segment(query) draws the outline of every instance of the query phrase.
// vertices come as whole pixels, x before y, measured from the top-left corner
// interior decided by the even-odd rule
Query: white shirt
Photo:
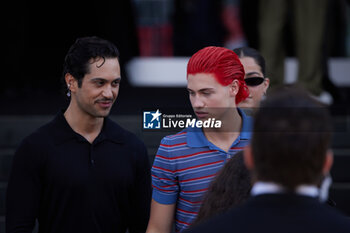
[[[263,182],[259,181],[254,184],[251,191],[251,195],[254,196],[264,194],[282,193],[286,192],[286,189],[281,185],[271,182]],[[300,195],[303,195],[313,197],[318,197],[320,193],[319,189],[314,185],[300,185],[296,188],[295,192]]]

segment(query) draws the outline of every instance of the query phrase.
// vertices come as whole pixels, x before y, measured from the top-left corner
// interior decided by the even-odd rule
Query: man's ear
[[[230,92],[230,96],[235,97],[237,94],[239,90],[239,85],[238,80],[234,79],[236,80],[233,80],[231,84],[229,84]]]
[[[75,92],[78,87],[77,85],[77,81],[70,73],[66,73],[65,76],[65,81],[67,86],[67,90],[68,88],[71,92]]]
[[[333,164],[333,151],[330,149],[329,149],[326,154],[325,160],[323,165],[323,169],[322,171],[324,175],[330,174],[329,173]]]
[[[254,166],[254,161],[252,151],[251,145],[247,145],[244,150],[243,152],[244,154],[244,163],[248,170],[254,170],[255,164]]]

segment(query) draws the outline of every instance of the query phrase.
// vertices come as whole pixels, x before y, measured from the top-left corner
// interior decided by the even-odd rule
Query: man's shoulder
[[[234,219],[232,223],[237,228],[247,229],[247,232],[254,232],[260,228],[258,227],[268,227],[274,224],[275,228],[270,228],[271,232],[277,232],[281,229],[288,228],[292,232],[299,232],[303,229],[309,232],[350,232],[350,219],[341,213],[336,209],[320,202],[315,198],[305,196],[293,195],[271,195],[267,194],[267,195],[252,197],[244,204],[227,212],[226,215],[220,218],[226,219],[224,224],[231,220],[228,219]],[[252,224],[248,227],[246,226],[249,222]],[[342,230],[347,229],[347,231]]]
[[[29,153],[31,151],[35,151],[39,153],[41,151],[45,150],[49,144],[55,140],[53,140],[54,136],[54,131],[58,128],[56,128],[54,123],[54,119],[51,119],[50,121],[42,125],[33,131],[31,132],[21,140],[17,149],[17,151],[21,150]]]
[[[350,232],[350,217],[344,214],[334,207],[332,207],[326,204],[320,204],[320,208],[319,210],[315,210],[315,212],[312,216],[310,213],[310,218],[312,218],[318,215],[320,216],[319,223],[323,228],[327,227],[327,226],[331,228],[336,232],[340,232],[340,229],[341,230],[348,229],[345,231],[341,231],[342,232]]]
[[[44,139],[47,140],[52,137],[52,132],[58,127],[56,127],[54,122],[56,118],[52,118],[49,122],[43,124],[33,131],[28,134],[24,139],[25,140],[29,141],[33,141],[33,142],[38,140],[41,141]]]
[[[166,136],[162,138],[161,144],[172,145],[176,145],[180,144],[183,145],[187,144],[187,137],[188,129],[186,128],[174,134],[171,134]]]
[[[296,212],[295,209],[286,209],[275,207],[271,207],[268,202],[264,204],[253,201],[237,207],[235,207],[225,213],[219,214],[200,224],[195,226],[188,231],[184,231],[187,233],[202,233],[219,232],[223,233],[235,231],[248,233],[259,232],[283,232],[283,229],[289,229],[289,232],[304,232],[316,233],[323,232],[327,233],[336,232],[350,232],[350,218],[343,215],[333,208],[320,203],[317,208],[311,208],[307,204],[304,208],[300,208]]]

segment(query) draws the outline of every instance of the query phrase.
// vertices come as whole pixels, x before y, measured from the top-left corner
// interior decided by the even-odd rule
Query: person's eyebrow
[[[94,77],[96,78],[91,78],[91,81],[107,81],[107,79],[100,77]],[[121,77],[118,77],[113,80],[111,81],[120,81],[121,79]]]
[[[203,88],[199,90],[197,91],[200,92],[201,92],[214,90],[214,88]],[[189,91],[194,91],[189,88],[186,89]]]
[[[202,88],[204,89],[200,89],[199,92],[211,91],[215,89],[213,88]]]
[[[258,72],[250,72],[245,74],[248,76],[249,75],[262,75]]]

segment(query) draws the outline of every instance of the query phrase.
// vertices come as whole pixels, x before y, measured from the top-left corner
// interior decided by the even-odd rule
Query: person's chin
[[[110,113],[110,110],[112,109],[109,109],[107,110],[102,113],[103,117],[107,117]]]
[[[209,118],[207,117],[201,116],[197,116],[197,120],[204,121]]]
[[[218,120],[219,116],[217,115],[207,114],[206,116],[198,117],[197,115],[197,120],[204,121],[211,119],[215,119]]]
[[[110,113],[110,109],[103,109],[105,110],[101,110],[97,112],[96,117],[107,117]]]
[[[111,110],[113,105],[109,105],[107,106],[102,106],[104,107],[98,106],[99,107],[95,110],[97,110],[99,114],[106,116],[109,115],[109,114]]]

